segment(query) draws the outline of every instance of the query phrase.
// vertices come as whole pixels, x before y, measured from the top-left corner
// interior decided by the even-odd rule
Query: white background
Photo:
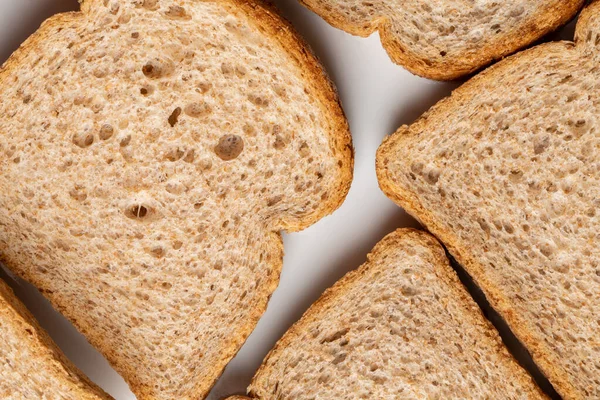
[[[311,46],[322,61],[338,89],[352,132],[355,149],[355,178],[349,195],[343,206],[331,216],[302,232],[284,236],[285,256],[280,286],[272,297],[268,310],[238,355],[230,364],[209,398],[215,400],[226,395],[243,392],[264,357],[282,335],[323,292],[347,272],[356,268],[364,262],[367,254],[378,241],[397,227],[418,225],[383,195],[378,187],[375,172],[375,153],[384,136],[393,133],[401,124],[410,124],[421,114],[456,87],[457,83],[438,83],[416,77],[391,62],[380,44],[377,33],[366,39],[351,36],[330,26],[293,0],[276,0],[277,5]],[[134,399],[127,386],[108,364],[63,317],[56,313],[36,290],[23,282],[13,282],[0,270],[0,276],[8,280],[22,299],[70,359],[94,381],[118,400]],[[76,0],[0,0],[0,62],[4,61],[28,35],[35,31],[44,19],[57,12],[79,9]],[[562,31],[561,37],[572,39],[572,27]]]

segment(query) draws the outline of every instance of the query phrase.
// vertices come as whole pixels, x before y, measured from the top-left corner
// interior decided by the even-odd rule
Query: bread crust
[[[241,0],[226,0],[245,11],[255,19],[258,25],[267,29],[270,36],[275,37],[288,52],[292,54],[300,67],[307,72],[307,79],[315,90],[313,92],[318,98],[324,114],[329,114],[334,128],[330,135],[330,146],[338,156],[344,166],[337,190],[312,214],[306,216],[301,219],[292,219],[280,220],[273,229],[277,231],[283,230],[291,232],[296,232],[305,229],[324,217],[330,214],[340,207],[349,191],[353,179],[354,157],[354,151],[349,127],[336,89],[320,62],[303,38],[296,32],[291,23],[279,15],[276,7],[263,1]]]
[[[302,4],[319,15],[332,26],[358,36],[366,37],[378,31],[383,45],[393,62],[402,66],[412,73],[427,78],[438,80],[454,80],[468,75],[532,43],[568,22],[584,6],[585,0],[552,0],[545,11],[535,14],[531,20],[521,25],[519,29],[500,36],[492,42],[473,51],[454,55],[447,55],[442,62],[425,58],[417,54],[407,45],[403,42],[403,38],[395,36],[390,27],[390,18],[386,16],[374,19],[363,25],[351,25],[333,11],[324,8],[321,0],[299,0]]]
[[[503,290],[494,282],[486,278],[486,267],[471,254],[468,243],[462,243],[454,232],[446,229],[421,203],[417,195],[395,182],[390,176],[386,161],[395,157],[394,148],[402,146],[402,142],[419,132],[427,131],[429,115],[451,113],[455,105],[468,103],[471,97],[477,94],[482,84],[495,81],[497,76],[501,76],[510,65],[527,61],[535,62],[538,57],[548,52],[558,53],[573,50],[583,45],[581,34],[576,34],[575,43],[567,41],[546,43],[511,56],[477,75],[453,92],[451,96],[441,101],[424,114],[411,126],[402,126],[393,134],[385,138],[378,150],[376,160],[376,169],[380,188],[386,195],[416,219],[442,242],[456,259],[469,273],[477,285],[483,290],[491,305],[504,319],[518,339],[524,344],[541,370],[548,378],[558,393],[565,399],[582,399],[586,397],[577,390],[565,372],[559,365],[557,358],[551,347],[527,329],[523,317],[515,312],[509,299],[503,294]],[[600,14],[600,1],[595,1],[582,12],[576,31],[580,33],[591,23],[592,15]]]
[[[474,302],[450,266],[444,250],[438,241],[428,233],[412,228],[401,228],[389,234],[374,247],[372,251],[368,254],[366,263],[357,269],[348,273],[332,287],[326,290],[323,294],[304,314],[301,319],[292,326],[267,355],[264,362],[256,373],[250,388],[256,384],[257,377],[265,375],[271,375],[268,364],[269,359],[276,358],[280,350],[287,347],[298,338],[315,319],[319,315],[319,311],[328,308],[328,304],[335,299],[342,297],[355,285],[361,282],[373,266],[372,261],[383,257],[390,251],[399,246],[406,246],[419,245],[430,248],[435,261],[435,268],[442,280],[451,288],[453,294],[462,304],[470,304]],[[514,362],[515,367],[514,376],[523,386],[532,388],[527,393],[527,398],[547,398],[539,388],[532,384],[528,375]],[[480,314],[481,319],[489,331],[496,331],[492,324]],[[267,400],[259,397],[250,389],[249,394],[253,399]],[[237,396],[233,400],[242,400],[246,398]],[[505,359],[513,359],[510,355],[506,353]]]
[[[64,380],[65,386],[70,386],[72,391],[70,394],[84,400],[95,400],[99,399],[108,400],[112,398],[91,381],[69,361],[22,303],[17,298],[10,287],[0,279],[0,312],[9,318],[2,320],[2,324],[19,324],[19,329],[27,330],[31,334],[31,338],[23,338],[33,345],[32,354],[51,357],[51,362],[47,363],[44,371],[31,371],[40,374],[46,374]],[[22,382],[15,382],[14,385],[20,385]],[[66,375],[73,379],[66,380]],[[52,391],[52,387],[47,390]]]
[[[319,205],[312,213],[296,218],[289,217],[276,219],[271,222],[266,233],[270,238],[270,253],[279,255],[273,258],[270,268],[273,272],[268,278],[265,291],[261,295],[262,303],[254,309],[251,316],[245,324],[232,332],[229,346],[222,349],[222,354],[227,355],[228,360],[232,359],[255,327],[258,321],[266,309],[268,301],[278,284],[283,261],[283,246],[280,231],[301,231],[337,209],[342,203],[350,188],[353,172],[353,150],[350,131],[335,88],[316,57],[288,22],[278,15],[276,11],[265,3],[248,0],[220,0],[219,3],[233,13],[244,13],[255,23],[255,27],[278,41],[283,51],[287,51],[293,58],[299,68],[305,72],[304,78],[316,97],[324,115],[328,115],[332,130],[328,133],[329,144],[336,158],[344,167],[339,169],[340,173],[336,188],[330,192],[330,196]],[[40,28],[21,45],[0,69],[0,85],[8,85],[6,78],[12,70],[22,68],[22,61],[27,53],[34,50],[44,41],[51,40],[50,33],[55,27],[66,26],[77,21],[91,11],[93,7],[101,5],[99,0],[82,0],[81,12],[72,12],[55,15],[44,22]],[[200,389],[197,393],[190,393],[188,398],[205,398],[226,366],[227,365],[213,365],[211,370],[204,374],[205,378],[199,385]],[[141,399],[151,399],[156,398],[150,388],[143,385],[133,376],[125,376],[133,392]],[[111,351],[100,342],[90,339],[91,344],[103,353],[113,365],[118,357],[110,355]],[[34,274],[25,273],[21,276],[42,290],[46,289],[42,280]],[[70,315],[68,305],[58,303],[52,298],[53,305],[66,315]],[[77,328],[85,335],[85,331],[77,321],[73,321]],[[3,260],[10,269],[11,265],[10,260]]]

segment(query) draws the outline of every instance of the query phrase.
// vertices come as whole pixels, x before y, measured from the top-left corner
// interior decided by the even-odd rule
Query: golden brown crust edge
[[[286,347],[297,338],[304,329],[305,323],[313,320],[315,315],[331,301],[347,292],[347,290],[369,272],[371,261],[385,254],[389,249],[409,243],[419,243],[431,249],[431,253],[435,261],[436,270],[441,278],[447,283],[456,297],[465,304],[476,304],[460,282],[457,276],[450,266],[444,250],[436,238],[426,232],[411,228],[401,228],[389,234],[377,244],[367,256],[367,261],[357,269],[348,273],[333,286],[326,290],[323,294],[283,336],[265,358],[263,363],[256,373],[252,385],[254,385],[257,376],[268,373],[267,366],[267,360],[276,356],[280,349]],[[535,384],[527,380],[527,373],[517,365],[515,360],[516,371],[513,377],[522,383],[524,388],[531,385],[534,389],[528,393],[528,398],[541,398],[546,399],[547,397]],[[237,396],[226,400],[247,400],[254,399],[263,400],[250,390],[249,397]],[[481,318],[488,329],[496,331],[492,324],[479,312]],[[507,358],[513,358],[508,353]]]
[[[110,400],[112,398],[86,377],[74,364],[70,362],[39,324],[29,311],[17,298],[13,291],[5,282],[0,279],[0,303],[5,302],[9,309],[9,313],[13,314],[27,326],[31,328],[32,334],[40,343],[38,347],[43,347],[49,351],[54,359],[61,365],[68,374],[81,382],[81,386],[77,384],[77,394],[80,398],[92,400],[99,399]],[[63,371],[58,369],[57,365],[52,364],[47,366],[56,377],[60,376]],[[40,348],[40,352],[45,351]]]
[[[468,246],[461,246],[457,236],[452,232],[444,229],[422,205],[414,194],[394,183],[388,174],[384,159],[394,157],[393,149],[412,133],[409,126],[402,126],[393,135],[386,137],[377,152],[376,169],[379,185],[384,194],[391,199],[417,220],[443,243],[460,264],[468,271],[477,286],[483,290],[491,305],[508,324],[515,336],[523,343],[542,372],[550,381],[556,390],[563,398],[574,399],[584,399],[583,395],[577,391],[563,369],[557,367],[556,357],[548,345],[537,339],[526,328],[521,317],[514,312],[509,301],[495,283],[485,278],[485,267],[469,255]],[[573,42],[550,42],[516,54],[496,64],[475,76],[456,90],[452,94],[435,105],[418,119],[412,126],[419,130],[426,130],[428,116],[435,112],[446,113],[451,111],[455,103],[468,102],[469,97],[476,93],[480,82],[493,81],[496,75],[513,62],[526,58],[530,58],[535,61],[537,53],[559,46],[569,49],[573,48]],[[595,1],[584,10],[577,28],[577,32],[583,32],[586,24],[590,21],[591,9],[600,10],[600,1]]]
[[[242,346],[254,329],[259,320],[266,310],[271,296],[277,287],[279,283],[280,276],[283,265],[283,242],[280,234],[276,233],[271,233],[272,237],[272,242],[277,252],[281,255],[278,257],[274,257],[273,269],[276,273],[271,274],[268,284],[268,292],[262,298],[262,303],[254,308],[253,314],[245,325],[238,328],[235,332],[236,336],[232,338],[231,345],[227,348],[223,349],[223,353],[228,354],[229,361],[238,353]],[[207,379],[205,387],[206,389],[192,395],[188,398],[205,398],[222,374],[228,363],[222,366],[215,366],[213,370],[216,374],[208,374],[216,377],[213,379]]]
[[[320,0],[298,0],[306,7],[320,16],[331,25],[354,35],[366,37],[379,30],[382,45],[388,53],[393,62],[402,66],[412,73],[425,78],[445,81],[459,79],[479,70],[494,62],[523,48],[565,24],[574,17],[583,6],[586,0],[556,0],[548,12],[534,15],[529,23],[525,24],[519,29],[488,44],[479,48],[476,52],[466,53],[456,56],[447,56],[443,62],[436,62],[419,56],[402,43],[402,39],[395,36],[391,30],[389,18],[383,17],[375,19],[364,25],[350,25],[337,16],[320,8]]]
[[[294,232],[305,229],[324,217],[330,214],[340,207],[349,191],[353,179],[354,153],[349,126],[342,108],[337,91],[317,58],[306,43],[289,22],[279,15],[276,9],[262,0],[258,1],[248,0],[228,0],[241,8],[256,20],[259,26],[268,29],[268,34],[276,38],[280,43],[283,49],[293,56],[301,70],[305,71],[307,81],[311,82],[312,94],[318,97],[324,115],[330,115],[332,130],[329,135],[330,145],[337,159],[342,165],[336,191],[313,213],[299,220],[280,220],[276,229]]]
[[[353,150],[351,137],[347,121],[343,112],[336,90],[316,57],[303,40],[294,30],[290,23],[285,20],[270,6],[265,3],[248,0],[222,0],[222,4],[229,3],[232,12],[241,11],[247,14],[269,35],[277,39],[283,50],[291,54],[301,70],[306,72],[305,78],[313,90],[313,95],[317,96],[325,115],[330,115],[332,130],[329,134],[330,146],[338,160],[342,164],[336,190],[316,211],[300,220],[279,220],[270,228],[274,232],[266,233],[272,236],[272,248],[274,253],[279,253],[280,257],[275,257],[271,267],[274,272],[266,286],[268,290],[262,295],[263,303],[254,308],[254,312],[247,323],[237,329],[231,339],[231,345],[223,349],[223,353],[228,355],[230,361],[240,349],[266,310],[269,299],[278,285],[283,262],[283,244],[279,230],[298,231],[306,228],[336,210],[343,202],[351,185],[353,173]],[[21,61],[26,53],[48,38],[49,33],[56,26],[65,25],[79,18],[90,9],[96,0],[84,0],[81,5],[82,11],[59,14],[50,18],[16,50],[0,69],[0,85],[4,84],[8,71],[21,67]],[[205,398],[225,368],[227,364],[215,366],[209,378],[199,384],[200,390],[196,393],[190,393],[190,398]],[[139,383],[134,377],[127,376],[132,391],[141,399],[154,399],[153,393],[149,389]],[[92,345],[103,353],[107,354],[102,343],[90,341]],[[53,306],[64,314],[68,307],[58,305],[53,302]],[[36,284],[36,277],[28,274],[25,279]],[[109,359],[111,364],[115,365],[114,360]]]

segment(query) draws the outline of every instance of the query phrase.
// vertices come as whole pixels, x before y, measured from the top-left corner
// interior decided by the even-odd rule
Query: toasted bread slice
[[[531,378],[510,355],[492,325],[487,321],[450,266],[442,247],[431,235],[411,229],[401,229],[385,237],[373,250],[366,264],[345,277],[325,293],[284,336],[268,356],[257,373],[249,389],[250,395],[259,400],[284,399],[436,399],[460,398],[481,399],[539,399],[544,397]]]
[[[255,326],[278,282],[282,259],[281,230],[300,231],[337,208],[349,190],[353,164],[350,134],[334,89],[312,53],[282,18],[257,2],[241,0],[203,1],[181,0],[85,0],[81,12],[58,15],[45,23],[7,62],[0,74],[0,256],[12,271],[36,285],[108,359],[140,399],[202,399]]]
[[[471,275],[528,350],[561,395],[566,399],[600,398],[600,343],[598,311],[600,304],[600,253],[596,244],[599,227],[600,166],[600,94],[597,83],[600,78],[600,3],[595,2],[583,12],[578,23],[575,41],[544,44],[509,58],[474,78],[428,112],[412,126],[403,126],[380,147],[377,158],[377,170],[380,184],[385,193],[418,219],[446,244],[450,251]]]
[[[370,2],[351,0],[299,0],[334,26],[355,35],[367,36],[378,30],[383,44],[393,61],[403,66],[413,73],[433,79],[446,80],[459,78],[475,71],[534,42],[569,21],[583,5],[586,0],[537,0],[529,1],[515,0],[493,1],[437,0],[387,0]]]
[[[21,302],[17,298],[5,282],[0,280],[0,398],[5,399],[23,400],[38,399],[77,400],[107,400],[111,398],[93,384],[73,365],[66,358]]]

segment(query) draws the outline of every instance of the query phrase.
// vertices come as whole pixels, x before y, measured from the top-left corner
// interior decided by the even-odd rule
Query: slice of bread
[[[355,35],[368,36],[378,29],[383,45],[393,61],[403,66],[413,73],[429,78],[444,80],[455,79],[473,72],[532,43],[569,21],[583,5],[586,0],[505,0],[501,1],[427,0],[385,0],[377,1],[339,0],[299,0],[334,26]]]
[[[259,400],[284,399],[431,399],[465,398],[474,399],[539,399],[545,397],[527,374],[506,350],[498,334],[469,295],[450,266],[441,245],[427,233],[409,229],[400,229],[386,237],[374,248],[365,265],[350,273],[324,294],[284,336],[264,361],[249,389],[250,395]]]
[[[474,78],[437,105],[410,127],[403,126],[380,147],[377,158],[377,169],[380,185],[385,193],[430,229],[448,248],[484,291],[493,307],[502,315],[561,395],[566,399],[600,398],[600,251],[598,247],[600,183],[600,92],[597,87],[600,76],[600,2],[594,2],[583,12],[578,23],[575,41],[544,44],[509,58]]]
[[[44,399],[71,400],[88,400],[111,399],[92,383],[73,365],[66,358],[21,302],[17,298],[5,282],[0,279],[0,398],[18,400]]]
[[[339,207],[350,186],[353,165],[350,135],[337,95],[315,57],[285,21],[259,3],[243,0],[85,0],[80,13],[63,14],[50,19],[7,61],[0,76],[0,257],[17,274],[36,285],[108,359],[140,399],[202,399],[255,326],[278,282],[283,252],[279,230],[300,231]]]

